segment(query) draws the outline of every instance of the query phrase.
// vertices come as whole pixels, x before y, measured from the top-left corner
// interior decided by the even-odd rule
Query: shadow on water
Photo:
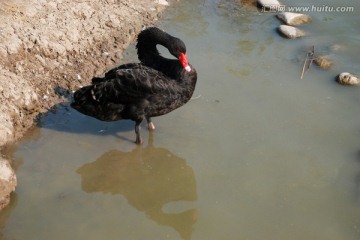
[[[185,160],[175,155],[165,148],[158,148],[153,146],[152,134],[150,134],[149,140],[149,144],[145,147],[138,146],[130,152],[125,152],[114,149],[105,153],[92,163],[85,164],[76,170],[81,177],[81,181],[82,189],[88,193],[95,193],[99,192],[103,193],[120,194],[126,198],[129,204],[138,210],[145,213],[151,219],[161,225],[169,226],[175,229],[183,239],[191,239],[192,228],[198,217],[198,210],[193,208],[178,212],[172,213],[164,212],[163,207],[170,203],[176,203],[180,201],[195,201],[197,198],[195,175],[191,167],[187,165]]]
[[[133,139],[127,139],[123,137],[119,133],[129,131],[134,131],[134,122],[128,120],[124,120],[112,122],[104,122],[88,116],[82,114],[73,109],[70,105],[70,100],[53,106],[47,113],[41,115],[37,123],[37,127],[49,129],[61,132],[67,132],[77,134],[105,135],[114,135],[125,140],[133,142]],[[134,135],[135,138],[135,132]]]

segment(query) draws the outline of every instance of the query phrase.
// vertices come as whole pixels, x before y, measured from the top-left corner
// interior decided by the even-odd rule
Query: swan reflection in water
[[[194,173],[191,167],[187,165],[185,160],[173,154],[165,148],[160,148],[154,147],[150,139],[149,144],[145,147],[138,146],[130,152],[124,152],[117,150],[112,150],[104,154],[94,162],[84,165],[77,170],[77,173],[81,175],[82,183],[82,189],[87,193],[98,192],[117,194],[121,194],[127,199],[128,203],[141,212],[145,212],[148,217],[159,224],[169,226],[175,229],[183,239],[191,239],[193,225],[198,217],[198,210],[193,208],[177,213],[165,213],[162,208],[167,204],[179,201],[194,201],[197,199],[196,184]]]

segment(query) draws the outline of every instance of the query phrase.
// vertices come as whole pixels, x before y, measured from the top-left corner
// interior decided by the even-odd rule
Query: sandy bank
[[[99,75],[121,60],[123,51],[133,40],[142,27],[152,25],[164,8],[166,1],[150,0],[103,0],[95,1],[79,0],[75,1],[65,0],[0,0],[0,142],[0,147],[19,139],[33,124],[40,112],[45,112],[57,103],[62,102],[62,97],[66,96],[69,92],[87,84],[93,75]]]
[[[0,146],[17,139],[33,124],[34,117],[40,112],[45,111],[59,101],[59,95],[67,94],[62,89],[74,90],[81,85],[85,85],[94,74],[102,74],[106,69],[120,61],[123,49],[127,47],[133,40],[138,31],[144,26],[152,23],[164,7],[155,0],[135,0],[70,1],[62,0],[50,1],[40,0],[24,1],[0,1],[0,99],[2,103],[0,107]]]

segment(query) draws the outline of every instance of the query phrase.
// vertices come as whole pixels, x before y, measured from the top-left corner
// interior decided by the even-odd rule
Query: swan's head
[[[179,60],[186,71],[189,72],[191,71],[191,67],[189,65],[186,54],[186,49],[185,45],[182,40],[178,39],[180,38],[173,37],[171,41],[170,40],[170,45],[168,48],[170,53],[178,59],[180,59]]]

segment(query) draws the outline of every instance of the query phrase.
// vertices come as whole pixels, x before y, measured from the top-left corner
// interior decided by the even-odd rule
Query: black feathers
[[[139,126],[143,119],[147,119],[149,125],[149,129],[155,129],[150,118],[165,114],[185,104],[191,97],[195,88],[197,78],[197,74],[194,68],[189,72],[185,70],[183,65],[176,59],[167,59],[159,55],[155,45],[160,44],[168,48],[170,53],[179,59],[180,52],[185,54],[186,50],[185,45],[181,40],[170,35],[157,28],[147,28],[139,34],[137,46],[139,59],[142,63],[131,63],[122,65],[107,72],[103,78],[92,78],[92,85],[81,88],[74,93],[74,100],[71,106],[82,113],[104,121],[113,121],[123,119],[130,119],[136,122],[135,130],[136,134],[136,143],[142,143],[139,131]]]

